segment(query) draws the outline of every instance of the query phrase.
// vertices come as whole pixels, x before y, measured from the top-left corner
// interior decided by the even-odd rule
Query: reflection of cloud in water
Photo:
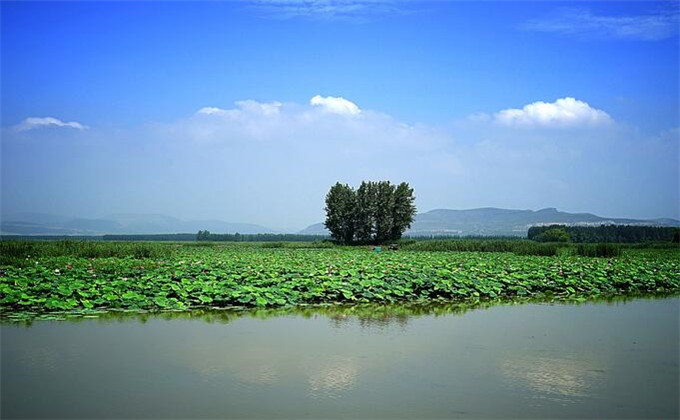
[[[255,384],[270,385],[279,382],[279,372],[275,366],[268,364],[261,364],[253,367],[250,370],[238,371],[233,372],[241,381]]]
[[[356,384],[358,373],[358,369],[351,359],[345,358],[338,358],[328,361],[328,363],[310,372],[308,380],[310,397],[325,397],[336,398],[340,397],[342,393],[352,388]]]
[[[220,365],[211,365],[209,366],[200,366],[195,368],[195,372],[202,376],[205,379],[222,376],[227,373],[233,374],[240,382],[245,383],[261,385],[272,385],[279,382],[279,372],[273,365],[251,365],[240,367],[235,367]]]
[[[182,360],[186,360],[191,369],[206,379],[214,378],[230,374],[234,375],[240,382],[253,384],[268,385],[279,382],[280,373],[277,365],[282,364],[272,359],[270,350],[265,348],[254,348],[249,351],[231,351],[219,347],[215,348],[205,347],[192,347]]]
[[[60,355],[55,351],[49,348],[43,347],[29,347],[22,352],[18,358],[22,364],[32,369],[39,370],[44,370],[50,372],[56,371],[58,366],[62,365],[65,355]]]
[[[336,398],[355,385],[360,368],[355,360],[340,354],[299,353],[286,347],[277,347],[253,345],[241,346],[236,344],[229,347],[215,346],[192,346],[178,353],[180,365],[186,365],[204,380],[223,380],[231,376],[243,385],[278,385],[304,384],[311,396]]]
[[[381,314],[374,316],[352,316],[344,314],[330,316],[331,324],[334,328],[343,328],[352,325],[356,322],[362,328],[377,330],[386,330],[394,325],[398,325],[403,331],[408,325],[410,316],[401,314],[399,315],[393,315]]]
[[[590,389],[603,379],[604,371],[589,361],[552,358],[544,358],[508,360],[500,366],[504,377],[515,385],[525,385],[540,393],[543,397],[553,399],[565,399],[585,397],[590,393]]]
[[[311,397],[323,397],[338,398],[344,392],[352,388],[356,382],[360,368],[352,359],[342,356],[325,356],[320,359],[314,358],[305,362],[301,358],[278,354],[275,348],[265,348],[253,349],[248,352],[215,353],[203,350],[195,347],[188,360],[193,371],[198,374],[205,380],[213,380],[230,374],[243,385],[282,385],[298,382],[307,383],[308,392]]]

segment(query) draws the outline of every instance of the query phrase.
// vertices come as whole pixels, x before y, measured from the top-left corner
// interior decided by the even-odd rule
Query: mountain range
[[[93,219],[83,218],[72,218],[40,213],[11,213],[3,216],[0,225],[0,232],[5,235],[91,235],[114,234],[153,234],[176,233],[194,233],[200,230],[208,230],[215,233],[241,233],[246,234],[269,233],[278,233],[274,230],[257,224],[227,222],[219,220],[199,220],[187,221],[161,214],[113,214],[100,218]]]
[[[75,218],[39,213],[14,213],[3,215],[0,225],[0,232],[4,235],[83,235],[193,233],[203,229],[215,233],[237,233],[247,234],[270,233],[281,233],[280,231],[256,224],[227,222],[219,220],[193,220],[187,221],[161,214],[113,214],[100,218]],[[417,214],[411,228],[404,234],[415,236],[473,235],[488,236],[525,236],[530,226],[553,224],[586,225],[616,224],[666,226],[680,226],[680,221],[673,219],[658,219],[646,220],[623,218],[608,218],[586,213],[573,213],[561,212],[554,208],[546,208],[538,211],[491,208],[480,208],[465,210],[439,209]],[[304,234],[324,235],[329,234],[321,222],[310,226],[297,233]]]
[[[530,226],[554,224],[583,225],[618,224],[635,225],[670,226],[680,226],[680,221],[673,219],[658,219],[646,220],[622,218],[610,218],[602,217],[588,213],[573,213],[561,212],[554,208],[547,208],[536,211],[530,210],[516,210],[496,208],[480,208],[465,210],[438,209],[417,214],[410,228],[404,235],[419,236],[442,236],[446,235],[469,236],[525,236]],[[322,222],[309,226],[298,233],[305,234],[328,234]]]

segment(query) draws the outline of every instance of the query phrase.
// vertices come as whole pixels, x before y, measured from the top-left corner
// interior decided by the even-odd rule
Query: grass
[[[576,254],[580,256],[589,257],[616,257],[620,256],[622,251],[622,247],[617,244],[605,243],[600,243],[596,244],[578,244],[576,248]]]
[[[99,243],[63,242],[1,243],[2,265],[0,269],[0,308],[3,314],[60,312],[121,309],[138,310],[189,309],[217,307],[286,307],[306,304],[424,302],[530,298],[582,299],[608,296],[680,292],[680,256],[675,249],[623,249],[618,257],[593,258],[574,255],[573,248],[560,248],[559,254],[550,256],[520,255],[520,248],[502,252],[433,252],[421,249],[409,250],[418,243],[405,246],[399,251],[371,252],[368,247],[337,247],[323,243],[260,245],[141,243]]]
[[[406,250],[415,251],[425,251],[430,252],[434,251],[473,252],[511,252],[520,255],[552,256],[557,255],[559,247],[564,245],[553,243],[541,243],[525,240],[492,240],[470,239],[454,239],[447,240],[411,241],[405,244],[402,248]]]
[[[123,258],[127,257],[140,258],[153,258],[170,257],[176,247],[168,246],[168,244],[148,242],[114,242],[110,243],[80,240],[76,241],[65,240],[55,241],[0,241],[0,265],[24,265],[27,258],[33,258],[67,256],[81,258]]]
[[[36,258],[65,256],[81,258],[124,258],[129,257],[141,259],[148,259],[169,258],[175,254],[178,249],[204,248],[217,249],[230,247],[235,248],[275,248],[298,249],[322,249],[335,247],[333,243],[325,241],[301,242],[163,242],[138,242],[122,241],[118,242],[108,241],[104,242],[98,241],[70,240],[48,241],[9,240],[0,242],[0,265],[6,265],[19,266],[27,264],[27,259]]]

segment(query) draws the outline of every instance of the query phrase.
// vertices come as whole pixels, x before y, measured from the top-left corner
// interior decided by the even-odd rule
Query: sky
[[[186,219],[216,219],[259,224],[290,232],[323,220],[325,194],[336,181],[356,186],[363,180],[407,181],[414,188],[418,210],[494,207],[537,210],[548,206],[571,212],[591,212],[606,217],[680,218],[679,164],[680,122],[680,6],[677,1],[563,2],[364,0],[240,0],[198,2],[0,1],[0,155],[2,213],[37,212],[79,217],[101,217],[114,213],[159,213]]]

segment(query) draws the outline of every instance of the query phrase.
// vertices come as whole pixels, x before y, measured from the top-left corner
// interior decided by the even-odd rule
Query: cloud
[[[309,100],[310,105],[319,107],[328,112],[336,114],[349,115],[355,115],[361,112],[360,108],[354,103],[341,97],[331,97],[333,96],[324,97],[316,95]]]
[[[160,178],[191,191],[198,185],[198,174],[205,174],[207,184],[219,190],[194,198],[208,206],[229,208],[229,199],[239,202],[230,218],[275,226],[310,223],[322,217],[320,206],[328,186],[338,181],[357,184],[364,180],[386,179],[410,182],[416,190],[421,211],[439,207],[464,208],[490,206],[514,208],[556,207],[574,211],[594,211],[607,215],[674,214],[677,198],[677,143],[671,136],[650,140],[642,137],[635,129],[616,122],[606,112],[575,98],[564,98],[549,102],[535,102],[513,109],[476,115],[442,126],[409,123],[375,110],[365,109],[345,98],[314,95],[307,103],[242,101],[232,107],[203,109],[200,113],[156,128],[160,130],[134,137],[157,140],[160,148],[172,147],[182,164],[180,173],[159,169]],[[630,203],[631,194],[643,198]],[[290,209],[273,215],[272,209]]]
[[[394,150],[426,149],[448,141],[447,135],[441,128],[419,124],[412,125],[398,120],[387,114],[371,110],[362,110],[353,101],[340,97],[323,97],[315,94],[306,104],[287,102],[272,102],[262,103],[254,100],[240,101],[232,108],[205,107],[200,109],[191,116],[174,122],[153,125],[159,136],[189,143],[210,143],[227,147],[272,147],[285,144],[289,151],[298,148],[334,148],[332,155],[342,155],[387,152]]]
[[[317,95],[310,99],[307,105],[277,102],[261,102],[251,99],[236,102],[234,108],[205,107],[198,110],[193,116],[175,124],[166,125],[167,130],[182,131],[187,138],[206,141],[276,141],[286,136],[281,133],[297,133],[298,138],[307,137],[315,130],[320,138],[336,137],[354,130],[361,130],[366,128],[385,124],[389,117],[383,114],[373,112],[361,117],[371,120],[362,122],[356,118],[362,111],[353,101],[340,97],[324,97]],[[349,120],[355,120],[352,124]]]
[[[237,109],[223,109],[215,107],[204,107],[197,111],[197,115],[205,115],[228,116],[236,118],[243,114],[255,114],[267,116],[273,116],[279,114],[279,109],[283,104],[279,102],[275,102],[263,103],[253,100],[236,101]]]
[[[54,127],[62,127],[71,128],[79,130],[86,130],[88,127],[78,122],[65,122],[53,117],[30,117],[25,119],[19,124],[14,127],[15,131],[21,132],[22,131],[27,131],[41,128]]]
[[[277,102],[261,103],[253,100],[237,101],[236,104],[244,111],[262,115],[269,116],[277,115],[283,103]]]
[[[575,9],[563,9],[558,16],[532,20],[527,22],[521,26],[522,29],[532,31],[554,33],[585,38],[607,38],[649,41],[657,41],[671,38],[677,35],[680,22],[680,10],[668,8],[651,14],[628,16],[598,15],[587,10]]]
[[[608,125],[613,122],[612,118],[604,111],[593,108],[587,103],[571,97],[565,97],[550,103],[539,101],[526,105],[521,109],[506,109],[499,112],[494,115],[494,121],[502,125],[532,127],[576,127],[587,126],[591,127],[596,126]]]
[[[359,130],[374,124],[383,124],[389,117],[379,113],[371,113],[370,122],[345,124],[346,117],[359,115],[362,110],[353,102],[341,97],[324,97],[317,95],[310,99],[308,107],[293,103],[269,102],[260,102],[251,99],[236,102],[236,108],[225,109],[216,107],[206,107],[199,109],[193,117],[169,126],[173,130],[183,130],[188,137],[201,140],[218,141],[225,139],[274,140],[282,137],[282,133],[298,132],[302,136],[302,132],[316,129],[320,133],[325,132],[331,127],[331,136],[354,129]],[[323,137],[329,137],[325,133]]]
[[[371,16],[382,15],[402,10],[411,1],[405,0],[251,0],[247,2],[267,16],[284,19],[294,18],[331,19],[364,19]]]
[[[338,181],[357,185],[363,180],[407,181],[415,188],[419,210],[482,207],[531,208],[556,207],[571,211],[590,211],[608,216],[645,217],[676,217],[678,197],[678,151],[677,130],[650,140],[634,128],[614,122],[605,127],[589,125],[565,125],[553,130],[532,122],[517,130],[499,122],[493,112],[442,126],[412,123],[366,107],[357,115],[336,114],[306,100],[301,103],[246,100],[227,107],[211,104],[174,121],[143,124],[128,128],[93,127],[87,143],[61,140],[65,134],[49,130],[34,130],[20,134],[10,130],[2,132],[3,200],[17,211],[33,208],[54,208],[53,212],[97,215],[115,212],[169,213],[188,219],[217,219],[247,222],[294,230],[323,219],[323,200],[330,185]]]

